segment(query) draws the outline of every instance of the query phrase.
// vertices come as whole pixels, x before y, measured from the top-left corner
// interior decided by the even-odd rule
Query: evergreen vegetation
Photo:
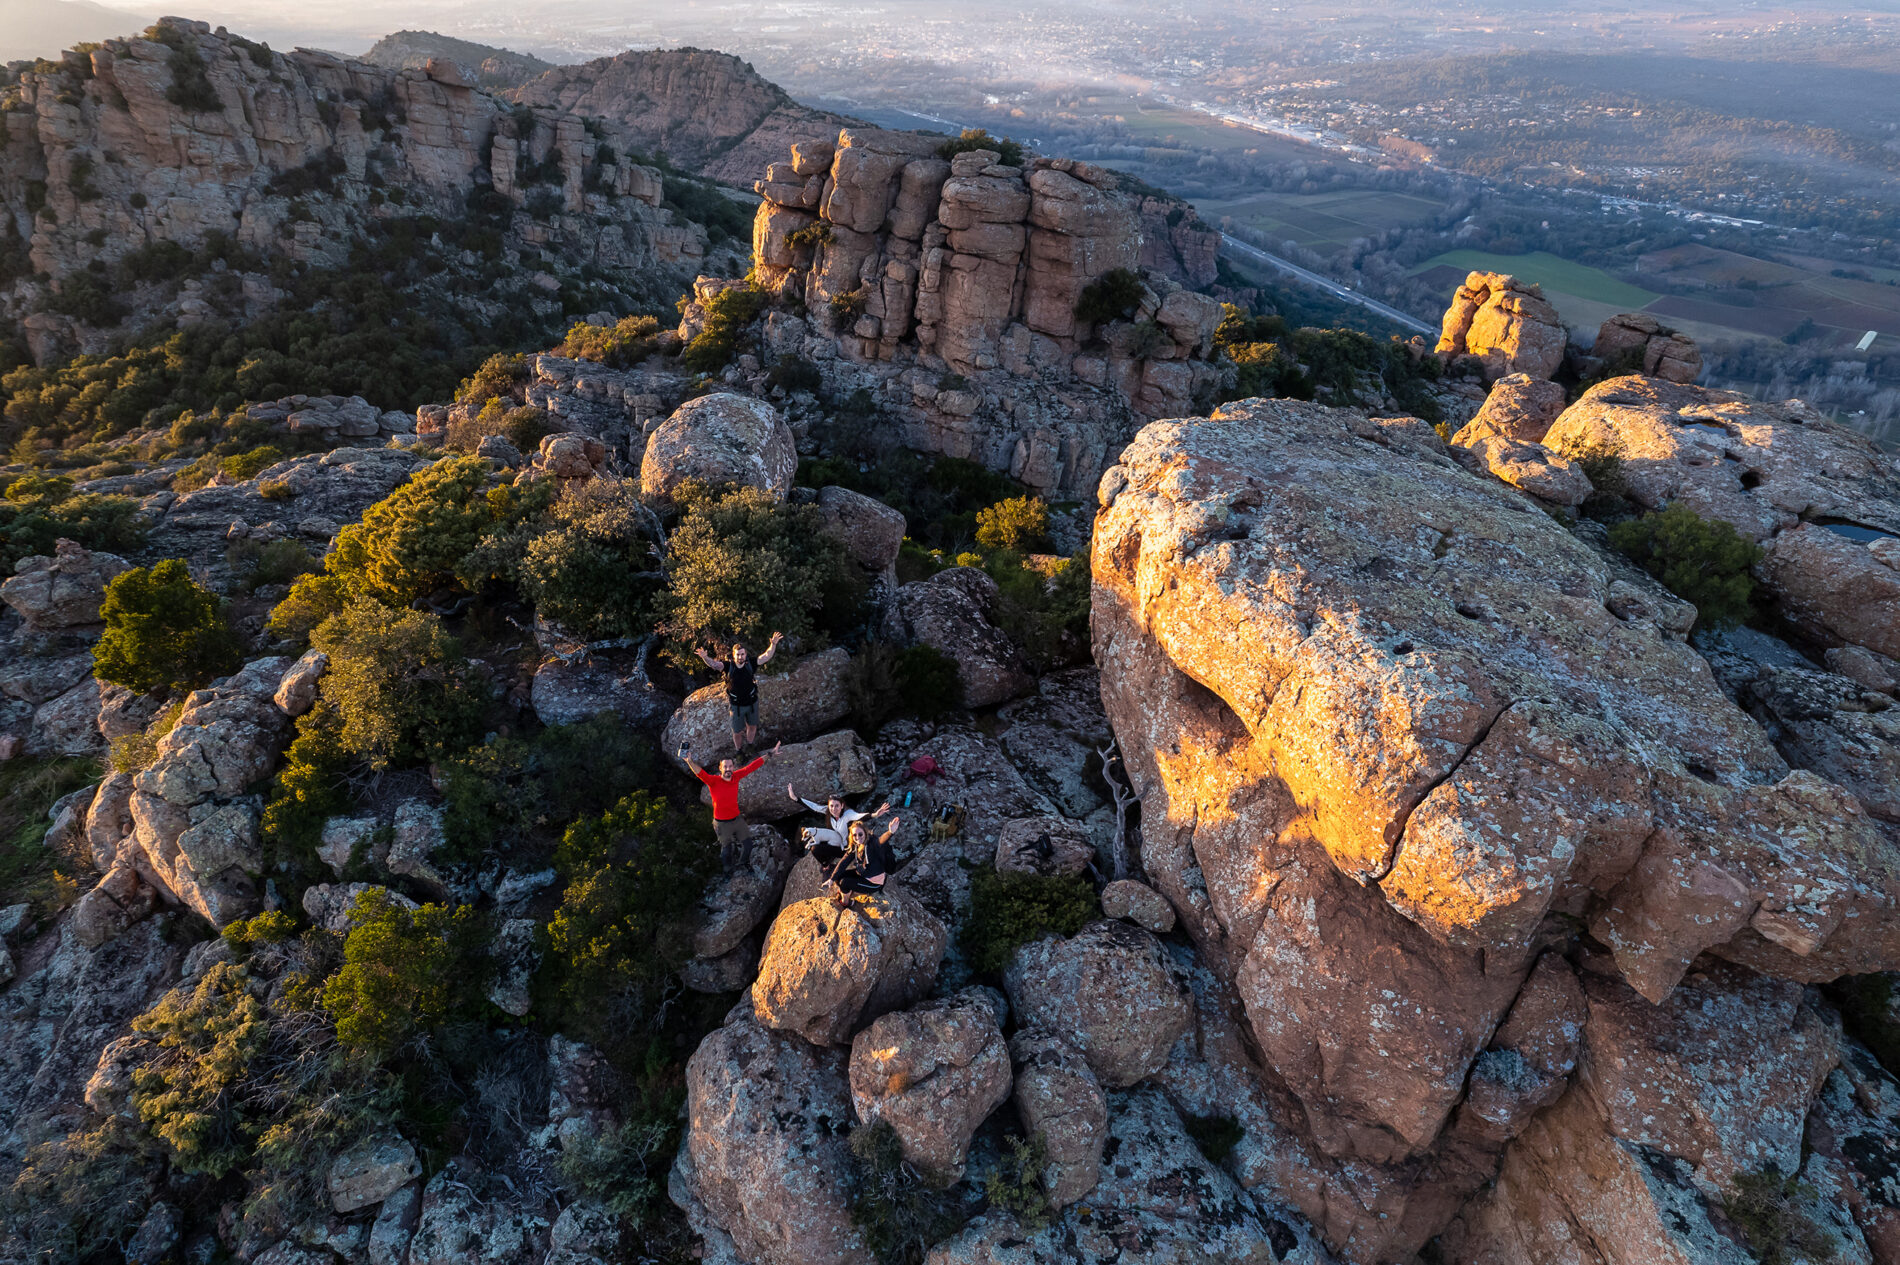
[[[100,609],[106,628],[94,648],[95,676],[141,694],[164,688],[189,689],[236,670],[242,663],[241,648],[226,619],[222,600],[192,580],[184,562],[171,558],[151,568],[132,568],[108,582]]]
[[[1725,521],[1703,518],[1686,505],[1677,501],[1664,509],[1613,525],[1608,533],[1611,545],[1631,557],[1675,594],[1696,606],[1700,627],[1721,628],[1743,622],[1749,617],[1755,585],[1750,569],[1761,560],[1762,551]]]

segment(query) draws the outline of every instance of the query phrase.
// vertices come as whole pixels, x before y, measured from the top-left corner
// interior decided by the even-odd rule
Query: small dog
[[[965,811],[961,805],[944,805],[938,812],[930,827],[930,839],[933,843],[960,835],[964,823]]]

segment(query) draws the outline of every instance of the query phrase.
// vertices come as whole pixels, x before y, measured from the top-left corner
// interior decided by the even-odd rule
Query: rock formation
[[[1106,705],[1143,804],[1143,863],[1220,980],[1229,981],[1272,1077],[1296,1099],[1303,1124],[1278,1126],[1314,1148],[1281,1186],[1352,1260],[1407,1255],[1443,1226],[1566,1072],[1544,1055],[1565,1008],[1528,1006],[1542,947],[1582,926],[1605,948],[1596,968],[1630,997],[1665,1006],[1697,959],[1727,958],[1800,998],[1800,983],[1893,966],[1900,955],[1900,847],[1847,788],[1788,765],[1760,727],[1725,696],[1704,660],[1646,606],[1617,602],[1612,572],[1593,549],[1498,483],[1463,472],[1426,428],[1303,403],[1251,401],[1204,421],[1150,425],[1103,480],[1094,548],[1094,631]],[[1736,1103],[1744,1113],[1782,1092],[1762,1086]],[[1515,1058],[1544,1071],[1504,1076]]]
[[[1569,338],[1556,310],[1543,297],[1539,287],[1505,274],[1471,272],[1444,316],[1436,352],[1452,362],[1468,356],[1478,364],[1490,382],[1519,372],[1536,379],[1550,379],[1561,366]]]
[[[716,393],[687,401],[653,431],[647,441],[641,469],[641,494],[667,505],[680,484],[694,482],[713,487],[726,484],[757,488],[782,501],[790,488],[798,460],[792,434],[777,410],[764,400],[728,393]]]
[[[1546,445],[1565,451],[1603,449],[1619,455],[1628,497],[1645,510],[1681,502],[1705,518],[1725,520],[1766,551],[1756,574],[1778,598],[1782,615],[1821,646],[1855,645],[1888,657],[1900,657],[1900,468],[1870,440],[1796,401],[1772,405],[1742,394],[1626,376],[1596,385],[1560,416],[1545,437]]]
[[[474,73],[474,79],[482,88],[493,90],[514,87],[554,69],[553,64],[535,56],[424,31],[405,30],[393,33],[378,40],[360,59],[367,64],[392,69],[426,69],[431,60],[446,59]]]
[[[729,54],[692,48],[635,50],[581,64],[555,67],[506,94],[512,99],[534,108],[604,119],[629,140],[633,152],[664,153],[675,165],[730,184],[747,184],[793,145],[828,139],[852,121],[798,104],[782,89],[756,73],[749,64]]]
[[[1020,167],[1003,165],[992,150],[939,158],[935,137],[853,128],[828,141],[796,144],[790,162],[773,162],[755,186],[763,198],[754,226],[754,279],[794,310],[769,313],[763,340],[770,355],[808,360],[841,395],[862,389],[902,425],[905,442],[920,450],[976,459],[1045,492],[1084,493],[1138,416],[1185,412],[1220,380],[1210,341],[1221,312],[1215,301],[1152,273],[1130,303],[1131,319],[1093,325],[1077,316],[1078,301],[1091,280],[1139,264],[1139,204],[1110,172],[1071,160],[1035,158]],[[706,300],[727,284],[701,280],[679,331],[687,339],[703,327]]]
[[[1681,384],[1693,383],[1700,375],[1703,363],[1699,347],[1689,336],[1664,325],[1656,318],[1645,313],[1623,313],[1607,319],[1600,327],[1590,354],[1604,368],[1614,371],[1627,370]]]
[[[23,234],[32,271],[49,275],[56,294],[74,274],[165,243],[196,251],[215,234],[266,257],[326,266],[343,263],[368,226],[402,211],[460,218],[472,193],[494,192],[509,206],[522,205],[543,179],[560,213],[532,228],[540,251],[554,257],[570,253],[644,291],[669,270],[682,282],[706,256],[705,231],[662,210],[659,172],[619,157],[634,148],[609,132],[605,148],[575,114],[511,106],[473,87],[453,62],[436,58],[420,69],[390,70],[309,50],[281,54],[198,22],[166,18],[145,37],[110,40],[48,68],[29,69],[0,98],[0,205]],[[105,347],[110,333],[54,311],[27,312],[45,290],[29,277],[0,292],[0,311],[22,321],[36,359]],[[175,292],[151,283],[129,295],[134,309],[200,320],[207,311],[200,281]],[[244,295],[246,311],[267,311],[278,293],[259,272]],[[386,185],[403,191],[402,208],[383,198]],[[178,87],[177,74],[197,75],[192,92]],[[535,302],[560,306],[543,291]]]

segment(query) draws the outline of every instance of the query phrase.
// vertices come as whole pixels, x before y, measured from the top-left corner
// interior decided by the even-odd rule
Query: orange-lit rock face
[[[1696,955],[1713,948],[1766,973],[1810,980],[1900,963],[1894,908],[1900,873],[1893,844],[1849,794],[1809,773],[1792,774],[1758,727],[1719,691],[1704,660],[1657,620],[1666,603],[1614,601],[1610,569],[1590,548],[1509,489],[1460,470],[1424,426],[1291,401],[1246,401],[1208,419],[1149,425],[1104,478],[1094,541],[1094,637],[1107,711],[1143,801],[1144,865],[1209,957],[1235,986],[1265,1059],[1303,1103],[1315,1141],[1333,1155],[1395,1163],[1431,1148],[1543,942],[1584,920],[1614,952],[1619,970],[1651,1002],[1665,999]]]

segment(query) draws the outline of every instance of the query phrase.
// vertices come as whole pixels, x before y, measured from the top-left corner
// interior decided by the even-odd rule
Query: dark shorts
[[[747,727],[757,727],[759,723],[757,704],[740,705],[728,702],[731,731],[735,734],[742,734]]]

